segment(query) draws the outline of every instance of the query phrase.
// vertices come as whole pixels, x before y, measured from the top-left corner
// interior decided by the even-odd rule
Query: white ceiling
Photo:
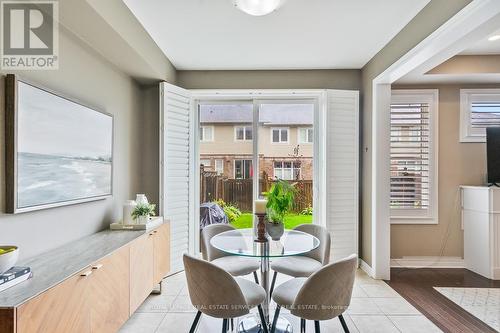
[[[496,54],[500,54],[500,40],[493,41],[489,41],[488,38],[495,35],[500,35],[500,30],[490,34],[473,45],[460,53],[460,54],[465,55],[475,55]]]
[[[275,12],[263,17],[255,17],[245,14],[234,7],[231,0],[123,0],[142,24],[177,69],[185,70],[276,69],[306,69],[361,68],[401,30],[430,0],[289,0]]]

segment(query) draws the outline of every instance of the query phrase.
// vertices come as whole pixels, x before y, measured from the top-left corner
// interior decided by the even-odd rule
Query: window
[[[224,172],[224,160],[220,159],[216,159],[215,162],[215,171],[216,171],[218,175],[222,175]]]
[[[423,223],[428,224],[437,223],[437,118],[437,107],[438,93],[434,90],[394,90],[392,94],[392,98],[390,118],[390,193],[391,223],[403,223],[414,224]]]
[[[289,129],[287,128],[274,128],[272,129],[271,130],[271,137],[272,143],[288,143]]]
[[[214,140],[214,127],[212,126],[201,126],[200,129],[200,141],[205,142],[215,141]]]
[[[211,160],[209,159],[200,159],[200,165],[203,165],[206,169],[206,167],[210,167],[211,165]]]
[[[253,174],[252,165],[252,160],[235,160],[234,163],[234,178],[237,179],[248,179],[252,178]]]
[[[461,99],[460,104],[460,142],[486,142],[486,133],[485,128],[492,126],[500,126],[500,89],[460,89],[460,95]]]
[[[296,180],[300,179],[300,173],[301,167],[300,162],[282,161],[277,161],[275,162],[274,163],[274,177],[279,179],[286,180]]]
[[[298,142],[302,144],[307,143],[313,143],[313,128],[311,127],[309,128],[299,128],[298,131]]]
[[[252,126],[236,126],[235,129],[235,140],[238,141],[251,141],[253,132]]]

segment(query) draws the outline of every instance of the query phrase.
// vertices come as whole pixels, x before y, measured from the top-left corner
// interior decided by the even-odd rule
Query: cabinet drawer
[[[159,283],[168,273],[170,269],[170,224],[164,224],[155,230],[154,237],[154,282]]]
[[[154,283],[154,234],[151,232],[133,241],[130,247],[130,316],[137,309],[152,291]]]
[[[90,323],[88,295],[88,289],[92,272],[89,266],[89,268],[76,275],[71,277],[54,287],[46,291],[23,304],[17,310],[17,333],[33,333],[37,332],[64,333],[70,332],[75,333],[86,333],[90,332]]]

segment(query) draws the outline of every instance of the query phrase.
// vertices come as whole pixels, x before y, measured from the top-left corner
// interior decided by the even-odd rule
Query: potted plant
[[[284,232],[284,220],[285,216],[293,206],[296,192],[295,185],[283,180],[278,179],[272,186],[270,190],[266,193],[267,201],[266,209],[267,211],[267,216],[266,231],[273,240],[279,240]]]
[[[137,224],[146,224],[148,221],[150,216],[154,215],[156,206],[154,204],[144,203],[140,203],[142,204],[137,204],[137,205],[132,212],[132,217]]]

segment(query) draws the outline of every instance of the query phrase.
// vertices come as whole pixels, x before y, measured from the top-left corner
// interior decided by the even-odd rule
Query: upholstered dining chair
[[[265,290],[257,284],[251,281],[241,278],[235,278],[230,274],[219,267],[207,261],[198,259],[185,253],[183,258],[185,271],[190,299],[192,303],[198,310],[189,333],[194,333],[202,313],[212,317],[223,319],[222,328],[222,332],[226,333],[229,327],[229,319],[243,316],[249,313],[250,309],[257,306],[264,333],[268,333],[268,331],[261,304],[266,298]]]
[[[234,276],[243,276],[252,273],[256,283],[259,283],[256,271],[260,268],[260,260],[253,258],[230,255],[214,247],[209,241],[216,235],[226,231],[235,230],[235,228],[227,224],[213,224],[204,228],[201,233],[201,250],[203,259],[209,261],[228,272]]]
[[[294,278],[278,286],[272,296],[277,305],[271,331],[274,332],[281,307],[283,307],[290,310],[291,314],[301,318],[301,333],[305,333],[306,324],[306,320],[313,320],[315,323],[315,332],[320,333],[320,321],[332,319],[338,317],[345,332],[349,333],[347,325],[342,315],[347,309],[350,304],[357,265],[357,255],[353,254],[348,257],[339,261],[325,266],[318,271],[314,273],[308,278]]]
[[[271,285],[270,292],[272,294],[278,273],[280,273],[294,277],[308,277],[325,265],[329,263],[330,256],[331,236],[325,227],[313,224],[302,224],[293,229],[296,230],[301,231],[312,235],[319,239],[320,243],[319,247],[312,251],[300,256],[293,256],[281,258],[272,261],[271,268],[274,272]]]

